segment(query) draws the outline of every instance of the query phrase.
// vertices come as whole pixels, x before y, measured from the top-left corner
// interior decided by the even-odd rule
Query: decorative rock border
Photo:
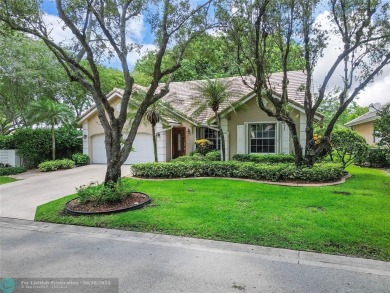
[[[150,196],[146,194],[141,192],[137,192],[137,193],[145,195],[147,198],[147,200],[141,203],[124,208],[115,209],[107,211],[93,212],[88,212],[72,210],[73,209],[68,208],[68,203],[69,203],[74,200],[78,198],[77,197],[67,202],[66,201],[65,207],[64,209],[66,213],[74,216],[89,215],[110,214],[117,213],[134,210],[143,208],[145,205],[151,202]]]
[[[248,179],[242,178],[220,177],[196,177],[174,178],[147,178],[128,176],[127,177],[140,180],[165,181],[163,180],[175,180],[198,179],[221,179],[234,180],[265,184],[292,187],[314,187],[329,186],[338,185],[344,183],[345,183],[346,179],[347,179],[353,176],[351,174],[347,174],[338,181],[333,182],[311,183],[305,183],[283,182],[279,182],[267,181]]]

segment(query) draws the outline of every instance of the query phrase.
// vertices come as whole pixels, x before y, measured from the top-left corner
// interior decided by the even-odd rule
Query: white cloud
[[[48,14],[44,14],[42,18],[49,32],[49,36],[57,43],[63,42],[66,43],[70,42],[73,36],[73,35],[70,29],[65,26],[63,21],[57,16]]]
[[[134,50],[130,52],[127,59],[129,67],[133,68],[137,60],[139,59],[149,51],[156,49],[156,46],[152,44],[143,44],[144,35],[145,31],[143,14],[133,19],[129,23],[127,37],[127,43],[134,43],[141,44],[141,48],[138,50]],[[71,30],[65,26],[63,21],[56,15],[44,14],[43,19],[50,33],[50,36],[56,44],[62,43],[67,45],[70,44],[73,37]],[[116,68],[121,69],[120,63],[117,58],[109,58],[107,52],[106,56],[103,56],[103,63],[108,66]],[[107,45],[112,51],[112,48],[108,43]]]
[[[374,81],[366,87],[366,90],[362,91],[356,101],[359,105],[368,106],[369,104],[378,102],[384,104],[382,103],[390,102],[390,92],[389,88],[390,80],[390,66],[388,66],[383,71],[382,75],[376,77]],[[329,34],[329,37],[327,41],[328,45],[323,52],[323,57],[319,59],[314,72],[314,84],[317,86],[321,84],[325,76],[340,53],[343,45],[340,36],[333,34]],[[317,16],[316,23],[321,25],[322,29],[330,29],[335,26],[328,18],[330,12],[326,11]],[[340,65],[336,70],[328,85],[328,90],[332,90],[334,87],[342,85],[342,68]]]

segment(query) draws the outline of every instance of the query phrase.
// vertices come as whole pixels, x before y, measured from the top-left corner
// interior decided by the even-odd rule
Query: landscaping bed
[[[150,202],[149,196],[143,193],[133,192],[118,202],[112,203],[105,203],[97,204],[93,202],[89,202],[81,205],[78,198],[73,199],[66,203],[65,207],[66,211],[70,214],[77,215],[105,214],[120,212],[141,208],[146,204]]]
[[[126,190],[136,190],[147,194],[154,200],[143,209],[115,214],[74,217],[63,213],[64,205],[78,195],[71,195],[45,204],[38,207],[35,219],[39,221],[159,233],[259,245],[332,254],[347,255],[390,261],[390,203],[388,193],[390,186],[390,177],[386,172],[379,170],[353,166],[346,168],[353,176],[341,185],[320,187],[288,187],[222,179],[174,180],[155,181],[126,178],[122,181]]]

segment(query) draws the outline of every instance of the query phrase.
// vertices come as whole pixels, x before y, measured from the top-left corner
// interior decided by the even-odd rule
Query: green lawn
[[[0,185],[3,184],[9,183],[12,182],[17,181],[16,179],[9,177],[0,176]]]
[[[76,195],[72,195],[43,205],[37,208],[36,220],[81,225],[114,228],[137,231],[144,231],[260,245],[334,254],[342,254],[390,261],[390,176],[383,171],[353,166],[348,169],[353,176],[344,184],[326,187],[287,187],[221,179],[199,179],[152,181],[129,179],[125,181],[133,190],[145,192],[151,196],[153,202],[144,209],[118,214],[102,216],[84,216],[76,217],[63,215],[64,203]]]

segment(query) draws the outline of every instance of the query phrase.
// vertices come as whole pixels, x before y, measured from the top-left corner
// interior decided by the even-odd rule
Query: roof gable
[[[176,112],[177,115],[190,122],[196,125],[206,125],[213,119],[214,115],[211,109],[207,109],[201,113],[196,118],[192,115],[196,109],[192,107],[193,102],[199,95],[197,88],[206,80],[193,80],[195,81],[171,82],[169,86],[169,93],[163,97],[163,101],[168,103]],[[222,113],[228,111],[231,105],[239,105],[254,97],[253,90],[243,83],[243,78],[247,84],[252,84],[256,81],[253,76],[237,77],[220,78],[220,80],[230,85],[229,90],[231,94],[228,103],[223,103],[220,108]],[[304,95],[304,86],[306,82],[306,74],[302,71],[289,71],[287,75],[289,82],[287,87],[287,91],[291,105],[301,111],[303,111]],[[270,83],[276,97],[281,96],[282,92],[282,87],[283,73],[274,73],[269,78]],[[96,105],[82,115],[79,123],[81,123],[89,117],[93,111],[96,111]],[[123,90],[119,89],[115,89],[107,95],[109,100],[113,95],[123,95]],[[147,88],[141,86],[135,85],[139,90],[147,91]],[[321,119],[321,115],[317,114],[317,119]],[[165,86],[163,84],[159,86]]]

